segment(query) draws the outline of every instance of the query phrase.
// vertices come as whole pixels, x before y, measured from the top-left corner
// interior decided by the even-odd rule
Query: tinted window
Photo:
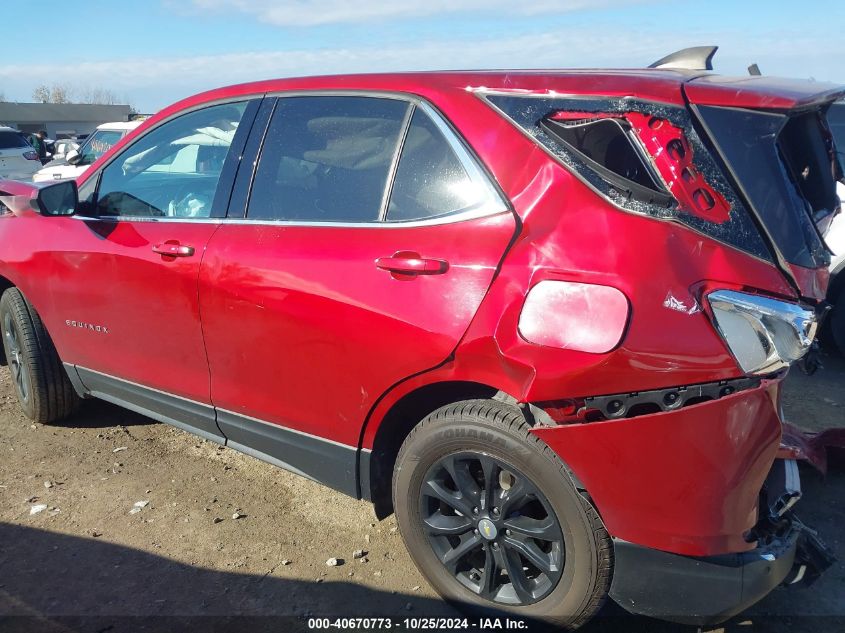
[[[386,186],[409,104],[399,100],[363,97],[291,97],[280,99],[266,135],[248,207],[247,219],[271,219],[325,222],[365,222],[378,220]]]
[[[410,127],[404,141],[402,152],[391,194],[387,217],[389,221],[420,219],[443,215],[474,207],[486,198],[483,191],[474,185],[449,143],[430,117],[417,108],[413,115]]]
[[[830,107],[827,118],[830,129],[833,135],[836,149],[839,157],[840,165],[845,168],[845,102],[837,102]]]
[[[124,132],[100,130],[89,136],[85,143],[80,150],[81,158],[77,165],[90,165],[103,155],[122,138]]]
[[[6,149],[29,148],[30,146],[25,139],[20,133],[12,131],[0,131],[0,150]]]
[[[112,161],[102,172],[96,200],[97,214],[109,216],[161,216],[187,218],[210,216],[215,193],[223,165],[246,106],[245,102],[208,107],[183,115],[160,126],[142,136]]]
[[[813,225],[811,201],[803,197],[810,189],[802,190],[797,179],[803,180],[802,172],[810,166],[809,157],[814,163],[812,174],[824,161],[829,172],[832,168],[832,162],[829,156],[814,155],[822,148],[820,129],[817,121],[810,127],[808,115],[796,117],[796,127],[788,126],[785,135],[780,134],[790,122],[787,115],[779,112],[750,110],[712,106],[700,106],[699,111],[725,159],[745,191],[752,206],[773,238],[776,245],[789,263],[806,268],[827,267],[829,258],[822,239]],[[819,193],[832,200],[833,188]],[[793,160],[784,155],[785,150],[797,152]],[[789,162],[794,162],[795,168],[788,167]],[[828,178],[828,187],[833,187]]]

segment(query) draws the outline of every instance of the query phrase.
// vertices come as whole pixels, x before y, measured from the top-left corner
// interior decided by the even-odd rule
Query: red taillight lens
[[[23,154],[24,158],[28,160],[39,160],[39,158],[37,152],[33,151],[28,151]]]

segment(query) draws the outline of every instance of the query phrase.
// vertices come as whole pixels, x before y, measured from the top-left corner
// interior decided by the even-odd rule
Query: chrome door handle
[[[193,255],[195,251],[194,247],[187,245],[183,245],[175,241],[168,241],[163,243],[154,245],[152,248],[153,252],[160,254],[163,256],[178,257],[188,257]]]
[[[385,257],[381,257],[375,260],[375,263],[378,268],[392,273],[396,273],[404,275],[421,275],[444,274],[448,269],[448,264],[445,260],[421,257],[418,253],[404,251],[395,253],[393,256]]]

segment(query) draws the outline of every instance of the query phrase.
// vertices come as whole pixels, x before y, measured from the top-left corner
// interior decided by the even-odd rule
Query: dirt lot
[[[367,615],[395,617],[457,615],[440,601],[410,561],[392,519],[377,524],[369,507],[311,482],[119,408],[92,400],[69,423],[53,427],[33,425],[19,413],[6,368],[1,368],[0,379],[0,631],[244,630],[307,630],[303,615]],[[845,630],[845,569],[839,563],[810,590],[778,590],[726,629],[731,632],[765,631],[770,633]],[[845,424],[845,361],[827,357],[825,369],[811,379],[793,372],[788,381],[788,418],[812,428]],[[805,496],[800,505],[802,518],[817,529],[845,562],[845,467],[835,465],[826,478],[803,468]],[[587,631],[684,631],[690,629],[628,616],[611,604]],[[354,550],[365,549],[365,559],[353,560]],[[332,557],[343,560],[333,568],[325,564]],[[33,515],[32,508],[40,504],[48,507]],[[136,502],[149,502],[133,514]]]

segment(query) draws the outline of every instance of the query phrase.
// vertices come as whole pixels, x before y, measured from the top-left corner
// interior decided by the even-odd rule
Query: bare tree
[[[102,88],[97,88],[88,87],[78,89],[75,93],[76,97],[75,101],[79,103],[98,104],[112,105],[126,103],[125,99],[121,99],[117,94],[110,90]]]
[[[49,87],[45,84],[41,84],[34,89],[32,93],[32,98],[34,102],[42,103],[46,103],[50,102],[50,96],[51,96]]]
[[[62,104],[69,103],[115,105],[128,104],[128,99],[108,89],[93,87],[80,87],[74,88],[64,84],[54,84],[50,86],[42,84],[33,89],[32,100],[39,103],[51,103]],[[131,112],[137,113],[136,109],[130,104]]]
[[[54,84],[51,89],[50,94],[50,103],[62,104],[74,102],[71,98],[71,91],[67,86],[59,84]]]

